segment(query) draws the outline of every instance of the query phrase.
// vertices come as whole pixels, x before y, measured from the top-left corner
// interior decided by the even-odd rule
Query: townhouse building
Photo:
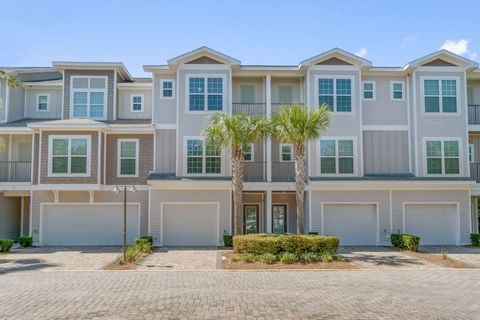
[[[137,192],[128,192],[128,242],[140,235],[152,235],[156,246],[220,246],[223,233],[232,234],[233,227],[230,150],[209,145],[202,140],[201,132],[214,112],[239,113],[268,117],[291,103],[304,104],[312,108],[326,102],[331,110],[331,123],[320,139],[307,144],[308,174],[305,215],[305,231],[340,236],[344,245],[389,245],[390,234],[402,232],[420,235],[423,244],[468,244],[470,232],[478,232],[478,200],[480,193],[480,72],[477,63],[444,50],[439,51],[413,61],[402,67],[375,67],[370,61],[336,48],[290,66],[270,65],[242,65],[239,60],[206,47],[169,59],[165,65],[144,65],[151,78],[133,78],[122,63],[56,62],[50,68],[2,68],[21,82],[17,88],[9,88],[3,79],[0,84],[0,238],[16,238],[20,235],[31,235],[38,245],[117,245],[121,243],[123,220],[123,193],[113,193],[115,186],[134,185]],[[270,138],[245,146],[244,233],[272,232],[276,233],[296,233],[296,208],[294,182],[293,145]]]

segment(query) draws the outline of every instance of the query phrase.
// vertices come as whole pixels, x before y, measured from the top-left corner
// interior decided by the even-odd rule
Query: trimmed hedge
[[[5,253],[9,252],[13,245],[13,241],[11,240],[0,240],[0,252]]]
[[[153,241],[152,240],[154,239],[149,239],[152,237],[140,237],[135,240],[135,246],[138,250],[142,252],[149,253],[153,251],[153,244],[152,246]]]
[[[480,233],[473,233],[470,235],[471,245],[475,247],[479,247],[480,245]]]
[[[239,235],[233,237],[233,247],[235,253],[246,253],[258,255],[269,254],[276,254],[285,253],[300,254],[308,252],[317,253],[325,253],[335,255],[339,247],[339,238],[330,236],[308,235],[302,235],[286,234],[282,235],[272,234],[252,234],[250,235]]]
[[[418,249],[420,242],[420,238],[416,236],[407,234],[391,234],[391,243],[393,247],[399,248],[403,250],[418,251]]]
[[[224,247],[233,247],[233,236],[231,235],[224,234],[223,237],[223,243]]]
[[[146,240],[153,246],[153,237],[151,236],[143,236],[136,239],[137,240],[141,239]]]
[[[33,241],[32,237],[20,237],[18,240],[19,243],[22,248],[24,248],[31,247],[33,242]]]

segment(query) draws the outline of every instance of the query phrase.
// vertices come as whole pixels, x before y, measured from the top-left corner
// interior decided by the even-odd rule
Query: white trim
[[[107,140],[107,136],[104,132],[103,134],[103,169],[103,180],[102,184],[105,184],[106,182],[106,155],[107,147],[106,149]]]
[[[50,106],[50,93],[37,93],[36,96],[36,111],[39,112],[49,112]],[[43,110],[39,109],[40,102],[39,100],[41,96],[46,96],[47,98],[46,105],[47,103],[47,109]]]
[[[405,94],[407,109],[407,117],[408,137],[408,147],[409,167],[409,172],[413,174],[413,161],[412,151],[411,130],[411,120],[410,116],[411,112],[410,107],[411,103],[410,102],[410,75],[407,75],[406,81]]]
[[[62,92],[61,101],[61,120],[65,119],[64,118],[65,107],[64,104],[65,96],[64,98],[65,92],[65,74],[64,70],[61,70],[62,77],[61,88]],[[70,84],[71,86],[71,83]]]
[[[376,101],[376,81],[362,81],[361,83],[362,89],[361,87],[362,91],[361,94],[363,102],[364,101]],[[366,84],[372,84],[372,90],[367,90],[367,92],[372,92],[372,98],[365,98],[365,90],[364,85]]]
[[[292,143],[279,143],[279,162],[294,162],[295,158],[294,157],[294,144]],[[282,151],[283,147],[290,147],[291,150],[290,153],[291,160],[283,160],[283,153]]]
[[[24,235],[24,196],[22,196],[21,199],[21,215],[20,232],[20,237],[23,237]]]
[[[101,182],[101,146],[102,148],[101,140],[101,136],[102,132],[98,130],[97,135],[98,133],[97,142],[97,182],[100,186]]]
[[[423,172],[423,176],[429,177],[442,176],[452,177],[459,176],[464,176],[464,168],[465,166],[463,154],[463,146],[461,137],[422,137],[422,149],[423,153],[422,158]],[[427,141],[441,142],[441,157],[440,155],[441,162],[441,166],[442,174],[427,174],[427,149],[426,145]],[[458,154],[459,166],[459,174],[447,174],[443,171],[445,171],[445,157],[444,142],[447,141],[454,141],[458,142],[458,148],[459,156]]]
[[[185,114],[212,114],[218,112],[228,112],[228,102],[224,99],[227,97],[226,86],[226,74],[197,74],[187,73],[185,76]],[[190,85],[189,78],[204,78],[204,110],[190,110],[189,100],[190,90]],[[213,94],[222,96],[222,110],[208,110],[208,78],[222,78],[222,94]],[[204,65],[201,66],[204,68]]]
[[[393,232],[393,194],[392,189],[389,189],[389,206],[390,224],[390,234],[394,233]]]
[[[217,207],[217,242],[220,247],[222,245],[220,239],[220,202],[161,202],[160,209],[160,246],[164,246],[164,218],[163,220],[164,206],[167,205],[216,205]]]
[[[40,203],[39,223],[38,238],[40,245],[43,245],[44,236],[43,232],[44,226],[43,215],[45,206],[60,206],[64,205],[71,206],[83,206],[87,205],[94,206],[101,205],[99,206],[104,206],[123,205],[123,202],[100,202],[92,203],[88,202],[82,203],[57,202],[55,203]],[[137,237],[139,237],[141,233],[140,231],[141,221],[141,202],[127,202],[127,206],[137,206],[138,210],[137,209],[138,220],[137,233]]]
[[[460,98],[460,77],[456,76],[421,76],[420,79],[421,106],[422,106],[421,113],[423,115],[431,115],[436,116],[440,115],[453,116],[458,116],[462,114],[462,106]],[[425,112],[425,91],[424,84],[425,80],[434,80],[438,81],[439,87],[439,92],[438,96],[439,102],[439,112]],[[456,112],[443,112],[443,103],[442,80],[455,80],[456,88]]]
[[[456,245],[460,245],[461,241],[461,235],[460,237],[461,229],[461,224],[460,203],[458,202],[413,202],[407,201],[402,203],[402,215],[403,229],[403,233],[407,233],[406,226],[406,206],[411,205],[455,205],[456,207],[456,213],[457,217],[456,224]],[[469,198],[468,201],[471,202],[471,198]],[[471,215],[471,211],[470,210],[469,215],[470,216]],[[471,217],[469,220],[471,221]]]
[[[156,124],[154,125],[155,129],[175,129],[176,131],[177,127],[177,124]]]
[[[39,136],[38,151],[39,151],[38,162],[37,175],[38,175],[37,179],[37,184],[41,184],[41,175],[42,157],[42,149],[43,145],[42,141],[43,137],[43,131],[40,130]],[[33,168],[33,162],[32,163],[32,170]],[[32,162],[33,160],[34,162],[34,158],[32,158]],[[33,179],[32,182],[33,184]],[[48,152],[48,150],[46,151]],[[48,153],[46,154],[48,155]],[[48,161],[47,162],[48,164]]]
[[[151,188],[148,188],[148,225],[147,227],[148,231],[148,236],[151,236],[151,204],[152,200],[151,195]]]
[[[33,183],[34,173],[34,168],[33,164],[35,161],[35,134],[31,134],[32,151],[31,152],[31,183]]]
[[[317,140],[318,155],[317,157],[318,161],[317,165],[318,171],[318,176],[355,176],[359,175],[358,170],[358,154],[357,156],[358,151],[357,136],[343,136],[345,137],[337,136],[324,136]],[[339,165],[338,144],[338,140],[351,140],[353,143],[353,173],[339,173]],[[321,173],[321,166],[321,142],[327,140],[335,140],[335,157],[336,173]]]
[[[140,113],[144,112],[144,94],[131,94],[130,97],[130,112],[135,113]],[[135,97],[140,97],[141,100],[140,105],[140,110],[136,110],[134,109],[134,98],[137,98]],[[137,103],[135,103],[135,104],[139,104]]]
[[[48,177],[91,177],[91,135],[49,135],[48,148]],[[71,173],[71,139],[85,139],[87,142],[86,167],[86,173]],[[68,160],[68,166],[67,173],[52,173],[53,165],[52,163],[53,159],[53,139],[68,139],[68,150],[66,156]]]
[[[251,160],[246,160],[244,159],[244,162],[255,162],[255,156],[254,158],[255,151],[254,153],[255,145],[254,143],[250,143],[245,146],[250,146],[251,150],[251,152],[249,153],[251,156]],[[245,154],[249,154],[244,152],[246,151],[242,152],[244,153],[244,156],[245,158]]]
[[[175,99],[175,94],[176,96],[175,89],[175,79],[170,79],[164,78],[166,79],[160,79],[160,99]],[[173,96],[169,97],[164,96],[164,91],[163,84],[166,82],[172,82],[172,95]]]
[[[74,112],[74,92],[87,92],[87,114],[86,118],[96,120],[106,120],[108,117],[108,76],[91,76],[71,75],[70,78],[70,119],[75,119]],[[104,104],[103,117],[101,118],[94,117],[90,117],[90,92],[102,92],[104,95]],[[73,78],[88,78],[88,88],[73,88]],[[95,88],[90,88],[90,79],[105,79],[105,89]],[[116,108],[114,105],[114,111]],[[116,88],[113,89],[116,91]]]
[[[393,101],[405,101],[405,93],[406,89],[405,88],[406,86],[405,81],[392,80],[391,82],[390,80],[390,100]],[[394,97],[394,84],[401,84],[402,86],[402,97],[401,99],[395,98]]]
[[[318,79],[333,79],[333,94],[331,94],[334,100],[332,108],[334,109],[330,112],[336,115],[355,115],[357,106],[356,95],[355,75],[342,75],[334,74],[330,75],[318,74],[314,74],[314,83],[315,101],[316,99],[315,105],[318,105],[319,101],[318,100]],[[351,111],[337,111],[337,97],[336,82],[337,78],[339,80],[343,80],[347,79],[351,81],[351,91],[350,95],[351,101]],[[352,71],[357,71],[357,69],[352,69]],[[342,96],[349,96],[347,95],[339,95]]]
[[[34,191],[30,190],[29,208],[29,229],[28,234],[31,238],[32,236],[32,227],[33,223],[32,218],[32,210],[33,196],[33,192]]]
[[[114,74],[114,82],[113,91],[114,89],[113,96],[113,120],[116,120],[117,118],[117,72],[115,69]],[[106,89],[108,90],[108,79],[106,85]],[[108,118],[108,105],[107,108],[107,113],[106,117]]]
[[[405,131],[409,130],[409,129],[408,125],[363,125],[362,129],[364,130],[362,131]]]
[[[139,155],[139,139],[126,139],[122,138],[124,139],[117,139],[117,177],[120,178],[127,178],[138,177],[139,175],[139,164],[140,160]],[[122,161],[121,152],[121,144],[124,142],[134,142],[135,144],[136,149],[135,162],[135,174],[121,174],[121,159]],[[128,157],[129,160],[132,157]]]
[[[413,105],[413,115],[414,143],[414,154],[412,154],[412,160],[415,159],[415,170],[414,175],[418,175],[419,173],[419,165],[418,152],[419,154],[418,145],[418,115],[417,98],[417,94],[416,81],[417,83],[416,75],[416,71],[414,71],[412,75],[413,81],[412,87]]]

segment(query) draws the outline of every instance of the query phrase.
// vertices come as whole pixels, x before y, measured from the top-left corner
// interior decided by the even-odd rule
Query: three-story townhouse
[[[139,235],[152,235],[156,246],[221,245],[222,235],[233,231],[230,150],[209,145],[202,139],[202,131],[213,112],[240,113],[269,117],[291,103],[306,104],[310,109],[326,103],[331,111],[331,123],[320,138],[307,144],[308,176],[305,215],[305,231],[340,236],[343,245],[388,245],[392,233],[404,232],[420,235],[423,244],[467,244],[470,233],[478,231],[478,197],[480,134],[480,73],[475,62],[443,50],[413,61],[402,67],[374,67],[370,61],[336,48],[290,66],[244,65],[238,60],[206,46],[168,60],[166,65],[145,65],[144,70],[152,73],[152,79],[132,78],[121,63],[53,62],[53,68],[14,70],[21,82],[19,89],[6,88],[5,83],[0,84],[3,122],[0,126],[4,148],[0,153],[2,197],[0,203],[5,209],[0,218],[5,222],[0,237],[13,237],[19,234],[31,234],[37,243],[45,245],[100,244],[120,244],[123,195],[111,192],[115,186],[135,185],[138,191],[127,195],[129,242]],[[243,233],[296,233],[293,145],[272,138],[245,146],[245,169]]]

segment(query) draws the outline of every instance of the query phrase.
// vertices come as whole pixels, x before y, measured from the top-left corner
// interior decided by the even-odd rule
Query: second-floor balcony
[[[232,107],[233,114],[245,113],[249,116],[265,116],[266,114],[266,104],[264,103],[234,103],[233,102]]]
[[[468,105],[468,123],[472,125],[480,125],[480,105]]]
[[[31,182],[31,161],[0,161],[0,182]]]
[[[295,162],[271,162],[271,182],[295,182]],[[244,162],[244,182],[267,182],[267,169],[266,162]]]

